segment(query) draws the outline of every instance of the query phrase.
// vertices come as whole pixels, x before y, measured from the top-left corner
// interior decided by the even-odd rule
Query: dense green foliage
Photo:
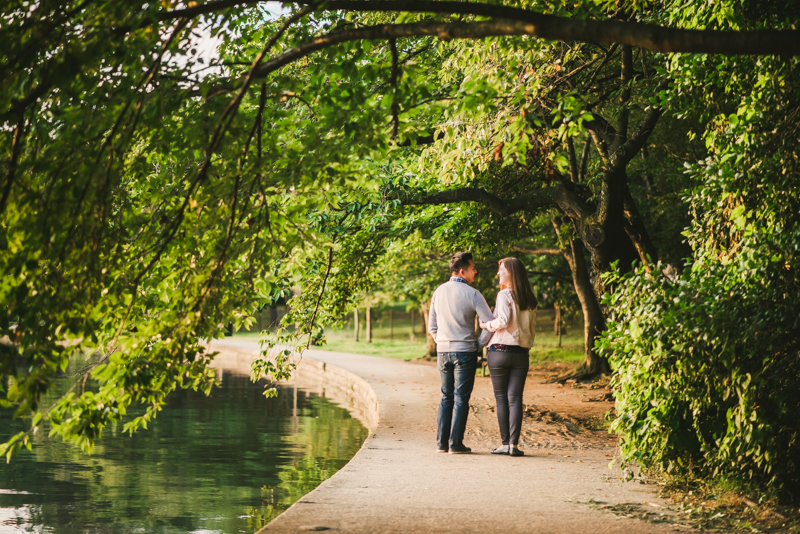
[[[280,96],[296,86],[289,71],[240,95],[225,89],[218,98],[201,97],[244,69],[236,61],[193,84],[193,72],[203,68],[194,55],[192,33],[215,19],[158,22],[159,4],[120,5],[110,1],[70,11],[61,2],[44,2],[31,12],[22,4],[5,7],[2,41],[15,44],[3,50],[4,152],[4,189],[0,247],[0,334],[10,337],[0,347],[0,403],[15,407],[18,416],[31,417],[33,430],[45,416],[52,421],[52,431],[89,449],[107,424],[123,417],[131,404],[146,405],[145,414],[127,421],[127,431],[146,425],[175,387],[208,389],[215,379],[202,340],[220,336],[227,325],[252,321],[251,311],[287,293],[286,279],[297,275],[309,242],[323,246],[328,236],[316,234],[308,212],[346,194],[348,180],[364,184],[374,150],[369,131],[379,138],[387,134],[370,123],[384,118],[371,113],[362,93],[354,97],[367,112],[350,118],[350,127],[342,129],[341,112],[314,122]],[[69,393],[52,406],[41,406],[39,401],[73,356],[83,357],[100,354],[78,372],[89,373],[104,385],[95,392]],[[255,43],[276,32],[283,21],[265,23],[269,13],[259,8],[229,10],[222,44],[223,52],[238,31],[249,30]],[[321,108],[339,109],[341,94],[321,91]],[[30,433],[20,433],[3,452],[29,444]],[[304,81],[325,86],[333,70]],[[289,41],[306,37],[303,29]],[[347,65],[339,57],[331,65]],[[333,51],[347,58],[348,50]],[[358,128],[359,143],[351,142]]]
[[[688,269],[678,278],[641,273],[612,279],[620,286],[608,300],[614,319],[602,343],[617,372],[619,418],[614,427],[622,435],[625,458],[668,471],[740,476],[795,492],[800,488],[800,417],[800,301],[796,298],[800,287],[800,195],[800,136],[797,119],[800,107],[800,63],[795,59],[761,58],[681,58],[673,61],[675,106],[690,115],[705,115],[703,138],[710,155],[686,168],[697,184],[688,194],[693,224],[684,232],[693,251]]]

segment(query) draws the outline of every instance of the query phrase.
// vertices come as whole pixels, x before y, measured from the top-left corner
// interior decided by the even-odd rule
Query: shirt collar
[[[468,283],[464,278],[457,276],[451,276],[449,281],[453,281],[468,284]]]

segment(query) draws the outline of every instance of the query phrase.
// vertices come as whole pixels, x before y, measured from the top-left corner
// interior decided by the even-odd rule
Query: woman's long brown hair
[[[526,270],[522,262],[516,258],[510,257],[499,260],[499,264],[503,264],[510,275],[510,289],[514,299],[520,310],[534,310],[538,305],[537,299],[531,287]]]

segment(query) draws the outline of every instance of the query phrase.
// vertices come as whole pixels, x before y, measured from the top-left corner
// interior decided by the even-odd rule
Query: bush
[[[798,484],[800,443],[800,362],[797,337],[800,306],[792,294],[777,302],[772,288],[764,284],[731,285],[729,276],[739,265],[713,271],[691,271],[673,284],[663,276],[649,276],[642,272],[616,278],[620,288],[606,302],[618,310],[599,344],[615,370],[618,418],[612,428],[621,435],[623,458],[669,473],[696,471],[711,475],[732,474],[787,489]]]

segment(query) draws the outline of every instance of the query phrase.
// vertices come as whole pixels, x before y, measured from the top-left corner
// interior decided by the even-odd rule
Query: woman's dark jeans
[[[521,347],[504,352],[500,352],[489,346],[487,356],[489,369],[496,400],[496,411],[503,445],[518,445],[523,415],[522,398],[529,365],[529,350]]]

